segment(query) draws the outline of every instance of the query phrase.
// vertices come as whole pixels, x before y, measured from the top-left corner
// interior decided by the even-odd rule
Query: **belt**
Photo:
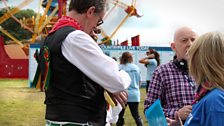
[[[47,126],[89,126],[85,124],[81,125],[83,124],[78,125],[80,124],[70,124],[72,123],[68,124],[70,123],[66,124],[58,124],[47,121],[46,122]]]

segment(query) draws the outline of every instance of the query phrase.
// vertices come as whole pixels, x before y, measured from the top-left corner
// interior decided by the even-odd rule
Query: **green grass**
[[[141,101],[139,105],[139,113],[140,115],[143,120],[144,126],[145,126],[149,125],[147,123],[143,112],[144,108],[144,100],[146,96],[145,88],[141,88]],[[127,106],[124,117],[125,119],[125,126],[136,126],[134,119],[131,114],[129,109]]]
[[[10,79],[0,79],[0,126],[44,126],[45,124],[45,106],[43,102],[44,102],[44,93],[37,90],[33,88],[28,88],[28,81],[26,80]],[[125,114],[125,118],[126,126],[135,126],[135,123],[133,118],[130,113],[129,108],[127,108]],[[143,119],[144,123],[145,126],[147,126],[143,112],[143,102],[146,94],[145,93],[145,89],[141,89],[141,99],[142,99],[140,104],[139,109],[140,114]]]
[[[44,97],[44,93],[42,93],[35,89],[28,88],[28,81],[26,80],[15,80],[9,79],[11,80],[0,80],[0,125],[3,126],[41,126],[45,125],[44,121],[45,111],[44,112],[45,107],[43,103]]]

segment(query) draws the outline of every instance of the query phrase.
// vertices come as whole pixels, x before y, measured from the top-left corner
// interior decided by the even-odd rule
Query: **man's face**
[[[175,52],[177,56],[177,58],[178,60],[183,59],[187,60],[187,56],[186,54],[189,48],[194,41],[197,37],[197,34],[193,31],[190,29],[182,29],[184,30],[180,30],[176,35],[174,41],[175,42],[171,44],[171,47]]]
[[[101,26],[99,25],[103,24],[103,18],[105,14],[104,13],[104,12],[100,13],[95,13],[90,20],[89,27],[89,33],[90,33],[95,29],[97,28],[95,27]]]
[[[96,13],[95,11],[95,7],[90,7],[87,12],[86,14],[86,18],[87,19],[83,20],[83,26],[84,30],[86,33],[91,35],[94,29],[95,31],[96,27],[100,26],[103,22],[103,18],[105,14],[105,12],[103,11],[99,13]]]

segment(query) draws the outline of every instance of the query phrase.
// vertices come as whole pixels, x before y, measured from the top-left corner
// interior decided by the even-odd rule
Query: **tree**
[[[24,39],[26,40],[31,38],[32,37],[32,33],[29,31],[21,27],[21,25],[14,20],[15,19],[10,18],[7,20],[1,24],[0,24],[2,28],[4,28],[6,30],[13,36],[19,40],[24,40]],[[22,10],[15,14],[14,16],[18,19],[22,19],[23,17],[27,18],[31,18],[32,16],[36,16],[36,14],[33,10],[29,9],[25,9],[27,10]],[[12,40],[4,34],[0,32],[0,36],[1,35],[4,37],[5,41]],[[1,10],[0,11],[0,17],[4,15],[7,11],[5,8]],[[14,8],[10,8],[11,11]]]

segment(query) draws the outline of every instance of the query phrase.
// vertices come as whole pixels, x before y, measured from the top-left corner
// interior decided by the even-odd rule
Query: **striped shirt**
[[[187,71],[179,69],[174,63],[172,60],[171,62],[158,66],[153,75],[153,77],[149,85],[148,94],[147,92],[147,97],[145,100],[144,107],[145,105],[145,110],[159,98],[161,102],[165,116],[174,119],[174,112],[186,105],[191,105],[192,101],[193,101],[196,87],[194,80],[190,77]]]

